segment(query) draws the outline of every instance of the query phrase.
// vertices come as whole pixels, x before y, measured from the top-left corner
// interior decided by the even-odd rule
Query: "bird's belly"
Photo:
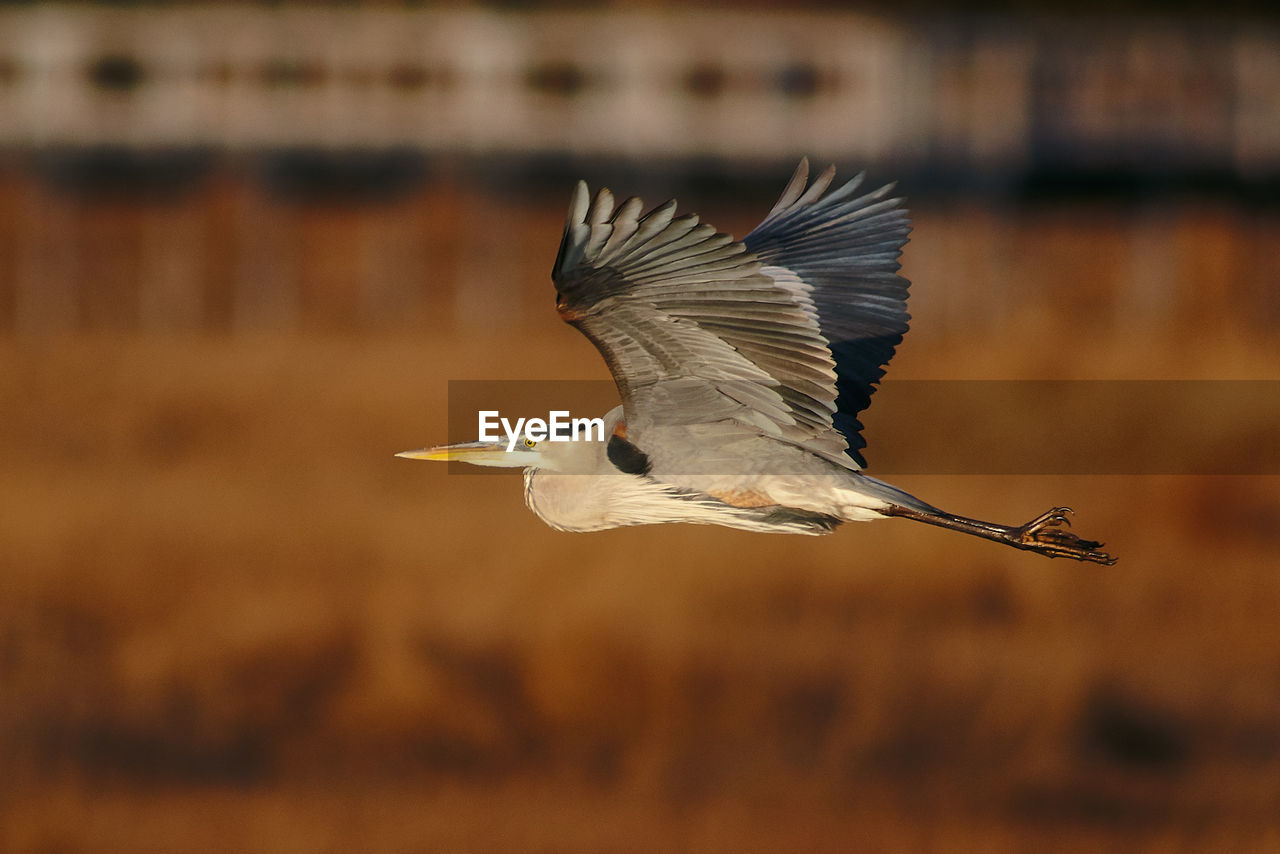
[[[687,502],[673,495],[668,487],[644,477],[626,474],[567,474],[531,469],[525,473],[525,500],[530,509],[548,525],[559,530],[578,532],[596,531],[625,526],[686,521],[690,513]]]

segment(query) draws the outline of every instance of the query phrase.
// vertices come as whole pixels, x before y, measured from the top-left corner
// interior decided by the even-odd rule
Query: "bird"
[[[834,187],[834,165],[810,180],[809,160],[803,157],[778,201],[757,227],[739,241],[668,201],[644,213],[644,202],[633,196],[617,204],[607,187],[592,196],[585,180],[576,183],[552,274],[559,316],[591,340],[608,365],[622,402],[602,418],[600,428],[558,442],[530,431],[399,453],[400,457],[524,468],[524,501],[533,512],[555,530],[578,532],[676,522],[719,525],[746,531],[827,535],[846,522],[901,518],[956,531],[1041,555],[1111,565],[1117,559],[1070,530],[1072,509],[1056,506],[1021,526],[990,523],[949,513],[867,473],[860,419],[908,327],[908,280],[900,275],[900,257],[910,231],[910,218],[892,183],[860,195],[866,172]]]

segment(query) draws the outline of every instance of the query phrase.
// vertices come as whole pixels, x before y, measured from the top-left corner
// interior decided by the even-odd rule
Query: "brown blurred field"
[[[912,330],[888,373],[895,380],[1261,380],[1250,394],[1280,386],[1280,33],[1264,4],[969,4],[361,3],[86,3],[0,7],[0,852],[884,852],[1280,852],[1280,409],[1228,394],[1215,403],[1133,395],[1119,419],[1037,421],[1018,405],[893,404],[888,383],[866,416],[872,474],[914,449],[925,459],[974,456],[970,471],[1068,471],[1070,475],[921,474],[886,478],[955,513],[1014,524],[1061,503],[1077,508],[1077,529],[1121,557],[1114,568],[1052,561],[902,520],[846,526],[829,538],[778,537],[680,525],[573,536],[549,530],[522,506],[519,476],[478,477],[391,456],[450,436],[450,380],[608,380],[592,345],[554,317],[549,276],[572,179],[680,206],[741,237],[762,217],[800,154],[903,184],[915,228],[903,262],[912,281]],[[1085,475],[1102,471],[1256,471],[1242,476]],[[993,461],[1036,426],[1017,469]],[[1022,401],[1046,383],[1016,382]]]
[[[907,478],[903,485],[958,511],[1011,521],[1064,501],[1123,558],[1112,569],[1053,562],[897,521],[848,527],[828,538],[783,538],[686,526],[567,536],[547,529],[523,509],[516,479],[458,476],[390,457],[443,432],[446,377],[600,377],[590,346],[548,317],[519,339],[525,354],[513,362],[510,343],[481,334],[408,338],[174,338],[85,335],[58,340],[6,342],[0,350],[2,601],[0,605],[0,747],[6,768],[0,846],[10,851],[799,850],[1268,850],[1280,845],[1280,635],[1276,631],[1280,497],[1275,478]],[[1035,371],[1037,347],[1026,331],[972,359],[958,343],[905,348],[904,375]],[[1266,376],[1275,351],[1234,343],[1220,352],[1237,376]],[[1139,374],[1133,347],[1099,344],[1089,371]],[[1164,354],[1143,349],[1147,374]]]
[[[1122,561],[1113,569],[1051,561],[901,521],[850,526],[827,538],[784,538],[686,526],[571,535],[550,531],[523,508],[517,478],[460,476],[391,455],[444,437],[448,379],[605,379],[606,370],[589,343],[554,319],[546,273],[559,229],[560,201],[502,213],[514,234],[469,235],[452,216],[460,203],[499,217],[498,201],[434,188],[435,196],[348,208],[244,198],[245,190],[213,184],[184,207],[66,203],[60,231],[17,238],[6,311],[18,329],[0,340],[0,778],[0,849],[7,851],[913,851],[1259,851],[1280,849],[1280,481],[1273,477],[909,476],[900,484],[955,512],[1014,523],[1061,502],[1076,507],[1082,533],[1103,538]],[[923,209],[907,258],[916,320],[890,378],[1276,378],[1275,218],[1185,204],[1145,220],[1096,206],[1011,216],[977,206]],[[182,265],[186,236],[215,256],[231,221],[300,263],[291,325],[269,312],[236,322],[231,262]],[[55,273],[93,283],[69,321],[33,334],[29,282]],[[149,326],[147,282],[194,283],[197,331]],[[151,270],[139,245],[173,227],[174,265]],[[757,213],[725,206],[708,217],[741,234]],[[386,263],[370,272],[343,244],[353,234]],[[278,254],[258,254],[265,295],[280,281]],[[71,266],[59,266],[59,239],[83,247]],[[919,423],[920,442],[946,441]]]

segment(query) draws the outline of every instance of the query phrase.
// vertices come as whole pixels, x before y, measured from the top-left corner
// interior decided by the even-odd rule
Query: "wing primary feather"
[[[835,165],[829,165],[814,181],[812,185],[796,203],[796,207],[803,207],[814,204],[822,195],[831,183],[836,173]]]
[[[590,211],[590,225],[594,226],[606,223],[614,213],[614,200],[611,190],[602,187],[598,192]]]
[[[865,180],[867,172],[861,171],[827,196],[823,201],[824,205],[831,206],[839,204],[856,192]],[[877,193],[891,192],[895,184],[891,183],[881,188]]]
[[[619,253],[639,228],[638,215],[643,206],[643,202],[638,198],[633,196],[624,201],[617,209],[610,221],[613,231],[609,238],[600,251],[600,255],[602,262],[610,260]]]
[[[763,221],[767,222],[792,205],[800,198],[808,181],[809,167],[808,157],[802,157],[796,169],[778,201],[765,217]]]

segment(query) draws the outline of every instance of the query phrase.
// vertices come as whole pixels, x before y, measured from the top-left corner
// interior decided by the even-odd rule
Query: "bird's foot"
[[[1051,557],[1066,557],[1081,561],[1092,562],[1105,565],[1114,565],[1116,558],[1100,550],[1104,543],[1081,538],[1065,529],[1070,527],[1070,514],[1074,512],[1069,507],[1055,507],[1022,526],[1012,529],[1018,547]]]

